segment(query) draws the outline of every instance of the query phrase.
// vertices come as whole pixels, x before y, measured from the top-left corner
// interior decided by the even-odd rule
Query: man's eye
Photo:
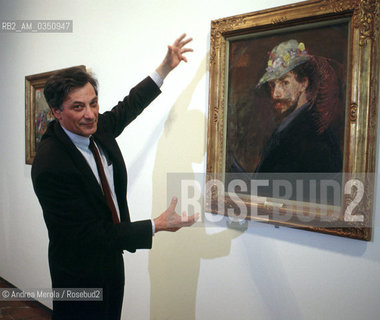
[[[74,110],[78,110],[82,109],[82,106],[80,105],[74,105],[73,108]]]

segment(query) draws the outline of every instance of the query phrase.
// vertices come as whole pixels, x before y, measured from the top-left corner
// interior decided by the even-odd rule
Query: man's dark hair
[[[88,83],[92,85],[95,91],[96,95],[98,95],[98,84],[96,79],[92,75],[85,71],[80,67],[73,67],[58,71],[48,78],[44,88],[44,95],[46,100],[48,104],[51,109],[61,109],[63,101],[65,100],[71,89],[76,88],[80,88],[84,86]]]
[[[316,88],[315,87],[316,83],[316,78],[317,74],[316,65],[313,59],[309,59],[311,60],[305,62],[294,68],[294,69],[290,71],[295,75],[295,79],[299,82],[303,82],[305,78],[307,78],[309,82],[308,87],[306,90],[310,96]]]

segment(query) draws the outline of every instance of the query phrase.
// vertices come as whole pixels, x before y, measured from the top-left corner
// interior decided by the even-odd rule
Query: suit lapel
[[[115,190],[118,202],[121,221],[129,220],[129,216],[128,207],[126,201],[126,184],[127,186],[126,170],[122,155],[116,141],[113,137],[109,137],[105,134],[99,134],[98,132],[93,135],[97,143],[99,143],[104,152],[108,154],[113,165]],[[89,192],[101,201],[108,208],[105,197],[102,190],[89,165],[81,153],[62,129],[58,121],[55,121],[54,126],[54,131],[56,136],[64,146],[66,148],[79,172],[83,175],[84,180],[87,185]]]
[[[99,134],[98,132],[94,134],[94,138],[97,143],[99,143],[104,152],[108,155],[113,165],[113,174],[115,191],[117,198],[121,220],[129,219],[128,208],[126,202],[126,192],[127,180],[126,169],[124,161],[120,150],[115,139],[111,135],[103,134]]]
[[[86,183],[91,193],[100,199],[106,204],[106,202],[101,188],[98,182],[86,160],[81,153],[66,134],[63,130],[57,120],[55,124],[54,129],[56,136],[65,147],[66,148],[79,172],[83,175],[85,183]]]

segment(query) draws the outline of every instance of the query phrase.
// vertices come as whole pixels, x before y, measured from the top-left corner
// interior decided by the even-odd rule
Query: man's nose
[[[281,98],[283,93],[279,85],[277,84],[275,84],[272,90],[272,97],[276,99]]]
[[[84,114],[85,118],[89,119],[93,119],[95,116],[94,110],[89,106],[91,105],[87,105],[85,108],[85,112]]]

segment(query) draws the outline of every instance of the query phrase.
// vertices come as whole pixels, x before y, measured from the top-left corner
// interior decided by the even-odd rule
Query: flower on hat
[[[299,49],[301,53],[305,52],[305,46],[303,42],[300,42],[298,46],[298,50]]]
[[[287,64],[288,66],[290,59],[290,55],[288,52],[285,56],[284,54],[283,60],[286,66]]]

